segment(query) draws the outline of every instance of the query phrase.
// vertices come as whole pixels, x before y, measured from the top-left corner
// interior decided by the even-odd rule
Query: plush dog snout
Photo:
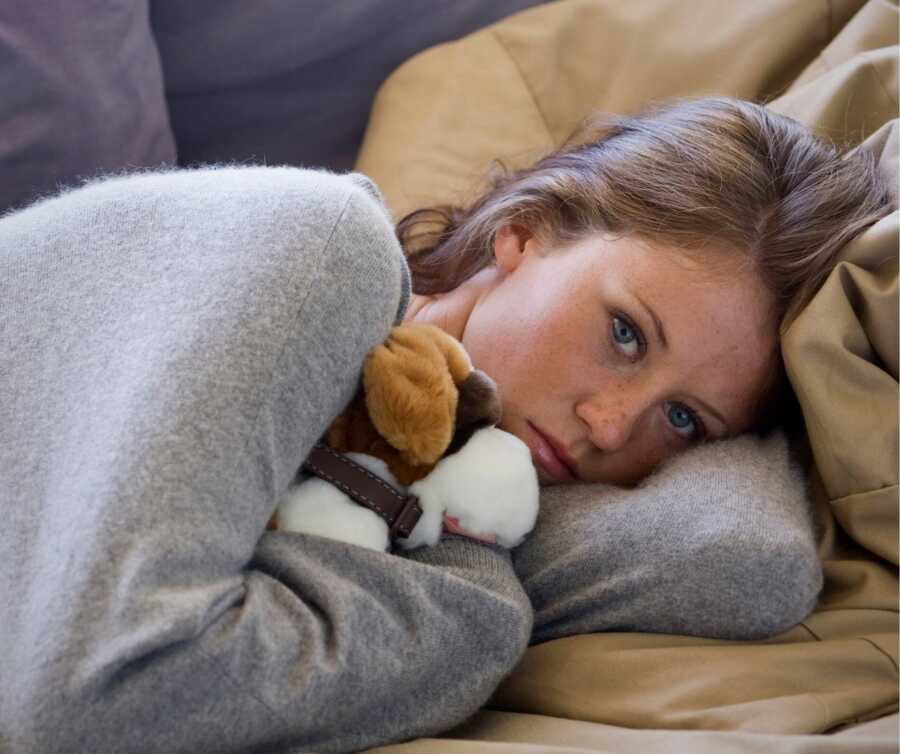
[[[445,453],[446,456],[456,452],[467,443],[476,430],[499,424],[502,417],[502,405],[496,383],[485,373],[474,368],[465,380],[457,385],[459,396],[457,405],[454,436]]]

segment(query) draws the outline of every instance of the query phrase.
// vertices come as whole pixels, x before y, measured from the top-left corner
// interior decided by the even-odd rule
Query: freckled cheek
[[[516,370],[519,361],[528,358],[528,347],[514,339],[498,335],[492,338],[464,340],[463,344],[467,351],[475,367],[486,372],[495,379],[504,374]]]
[[[510,401],[516,402],[523,391],[522,383],[528,373],[528,364],[533,361],[526,345],[502,332],[494,332],[488,337],[479,337],[465,338],[463,343],[472,361],[474,367],[485,372],[497,385],[504,408],[504,415],[511,408]]]
[[[580,412],[584,419],[595,425],[601,434],[605,430],[611,434],[628,437],[628,445],[634,453],[654,457],[666,454],[671,434],[666,432],[665,419],[660,408],[654,399],[637,390],[619,375],[610,375],[606,369],[605,379],[599,378],[592,385],[589,398],[582,400]]]
[[[486,372],[497,383],[505,417],[540,418],[547,419],[548,414],[555,416],[560,413],[558,403],[569,390],[565,374],[568,370],[565,360],[566,354],[553,340],[540,337],[541,333],[531,333],[528,338],[517,332],[516,337],[479,343],[476,355],[469,351],[476,366]]]
[[[632,442],[611,457],[600,457],[602,468],[598,476],[598,481],[607,481],[612,483],[630,485],[635,484],[643,479],[649,474],[661,463],[674,454],[673,449],[667,447],[663,444],[655,442],[646,436],[634,437]]]

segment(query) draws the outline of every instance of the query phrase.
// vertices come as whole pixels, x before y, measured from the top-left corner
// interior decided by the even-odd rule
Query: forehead
[[[570,251],[576,259],[577,279],[585,286],[601,285],[626,288],[639,294],[644,293],[662,299],[661,303],[682,304],[688,302],[695,315],[732,313],[736,320],[759,324],[761,330],[768,332],[771,323],[772,297],[755,271],[749,256],[730,249],[713,247],[695,251],[688,251],[659,242],[632,237],[608,238],[597,236],[573,246]]]

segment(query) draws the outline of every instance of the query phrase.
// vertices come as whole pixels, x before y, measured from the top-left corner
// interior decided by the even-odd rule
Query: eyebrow
[[[694,397],[693,399],[700,407],[704,409],[710,414],[720,421],[725,428],[726,434],[730,433],[730,427],[721,414],[701,399]]]
[[[660,340],[664,349],[668,349],[668,344],[662,323],[650,306],[636,293],[633,293],[634,297],[641,305],[651,317],[653,321],[658,339]]]
[[[646,311],[650,316],[654,324],[657,336],[664,349],[668,349],[668,344],[662,323],[651,307],[634,291],[634,297]],[[708,413],[718,420],[725,427],[726,433],[730,432],[729,424],[719,412],[700,398],[694,397],[691,399]]]

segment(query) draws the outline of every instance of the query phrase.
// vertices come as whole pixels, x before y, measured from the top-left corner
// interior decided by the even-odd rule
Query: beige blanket
[[[445,739],[421,740],[377,752],[711,752],[897,752],[897,717],[898,695],[898,212],[894,213],[845,248],[841,264],[808,306],[781,333],[786,366],[803,409],[814,460],[809,472],[824,530],[820,542],[827,583],[816,612],[801,625],[767,642],[728,642],[650,634],[594,634],[561,639],[532,647],[484,712]],[[685,95],[722,94],[764,101],[842,144],[866,144],[898,185],[898,7],[887,0],[757,0],[748,3],[717,0],[559,0],[516,15],[459,41],[428,50],[404,64],[379,91],[357,168],[377,180],[397,218],[413,209],[475,197],[493,159],[522,166],[563,143],[593,109],[633,113],[652,100]]]

